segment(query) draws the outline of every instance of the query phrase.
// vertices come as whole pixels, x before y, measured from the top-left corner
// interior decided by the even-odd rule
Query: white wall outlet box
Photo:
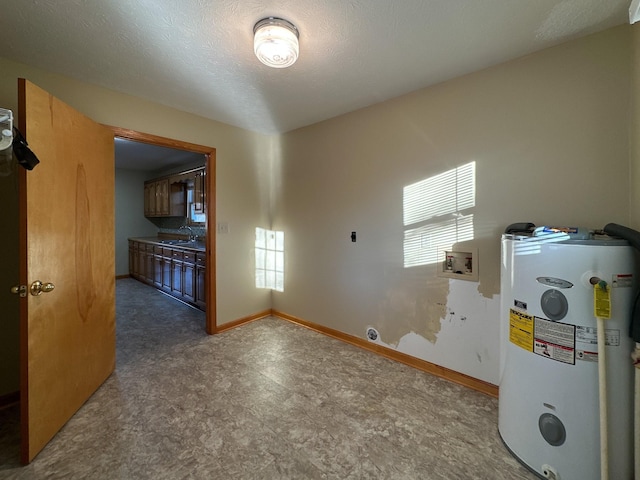
[[[467,280],[478,281],[479,277],[478,272],[478,252],[477,248],[472,248],[466,247],[459,250],[438,250],[437,276],[441,277]]]

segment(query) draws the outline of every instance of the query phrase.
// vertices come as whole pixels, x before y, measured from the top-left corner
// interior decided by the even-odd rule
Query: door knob
[[[53,283],[48,282],[44,283],[38,280],[32,283],[30,287],[30,291],[32,296],[38,296],[42,293],[46,293],[50,292],[55,288]]]

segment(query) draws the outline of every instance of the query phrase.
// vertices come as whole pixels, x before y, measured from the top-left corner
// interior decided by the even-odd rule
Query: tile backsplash
[[[184,235],[187,233],[184,229],[180,230],[181,227],[187,224],[185,217],[158,217],[154,218],[147,218],[151,221],[158,227],[158,234]],[[189,225],[194,235],[200,238],[206,237],[206,228],[202,226]]]

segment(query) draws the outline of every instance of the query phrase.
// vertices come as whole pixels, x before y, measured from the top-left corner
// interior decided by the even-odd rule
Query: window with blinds
[[[256,288],[270,289],[281,292],[284,291],[284,232],[280,231],[273,231],[260,228],[256,228],[255,253],[255,274]]]
[[[457,242],[472,240],[474,236],[473,214],[472,210],[475,206],[475,161],[404,187],[403,197],[404,249],[404,268],[435,263],[439,261],[438,252],[450,249]]]

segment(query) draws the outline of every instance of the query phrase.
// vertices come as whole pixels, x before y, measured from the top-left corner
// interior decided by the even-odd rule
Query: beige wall
[[[635,94],[640,86],[640,56],[631,46],[640,43],[639,28],[623,26],[277,137],[262,136],[148,102],[0,59],[0,106],[17,110],[16,77],[25,77],[100,122],[217,148],[217,221],[229,223],[230,234],[217,236],[218,322],[225,323],[273,307],[292,315],[361,337],[370,325],[381,333],[379,342],[410,354],[493,383],[498,382],[500,234],[507,224],[517,221],[599,227],[611,221],[640,227],[638,189],[629,187],[629,150],[632,156],[631,180],[635,186],[640,179],[640,135],[629,135],[631,83]],[[476,164],[475,240],[464,244],[479,249],[479,283],[436,278],[434,265],[403,269],[402,187],[474,160]],[[286,232],[286,292],[271,294],[254,289],[253,243],[255,226],[271,227]],[[5,235],[0,308],[12,318],[17,301],[4,293],[15,280],[10,256],[16,239]],[[15,224],[14,208],[3,208],[5,225]],[[9,194],[2,205],[15,205],[15,195]],[[358,241],[351,244],[350,231],[357,231]],[[10,328],[0,341],[18,333]],[[640,125],[637,107],[632,121]]]
[[[284,135],[281,139],[282,160],[276,164],[273,205],[273,229],[286,231],[286,292],[274,295],[274,308],[310,321],[364,338],[367,326],[378,329],[383,343],[420,358],[496,384],[498,380],[500,235],[507,224],[522,221],[545,224],[603,227],[607,222],[629,223],[629,139],[630,27],[623,26],[457,79]],[[465,244],[479,251],[479,282],[442,279],[435,276],[435,264],[403,269],[403,187],[474,160],[476,164],[476,205],[474,209],[474,240]],[[357,243],[350,243],[350,231],[357,231]]]
[[[219,324],[226,323],[270,308],[270,292],[255,290],[253,250],[256,226],[269,227],[269,176],[273,138],[182,112],[160,105],[53,74],[0,58],[0,106],[12,109],[17,116],[17,77],[24,77],[48,91],[98,122],[217,148],[216,178],[217,182],[216,213],[218,221],[227,221],[230,233],[217,236],[217,312]],[[6,294],[8,287],[17,281],[17,273],[5,268],[18,244],[13,237],[3,249],[2,287],[0,297],[3,322],[14,322],[17,301]],[[12,196],[2,209],[4,225],[11,225],[17,221],[13,216],[14,208],[5,208],[16,203]],[[0,378],[0,396],[5,389]],[[1,343],[8,337],[0,334]],[[12,332],[10,343],[16,342]],[[4,346],[0,344],[0,351],[5,351]],[[7,236],[14,232],[10,227]],[[11,191],[3,189],[3,195]]]

